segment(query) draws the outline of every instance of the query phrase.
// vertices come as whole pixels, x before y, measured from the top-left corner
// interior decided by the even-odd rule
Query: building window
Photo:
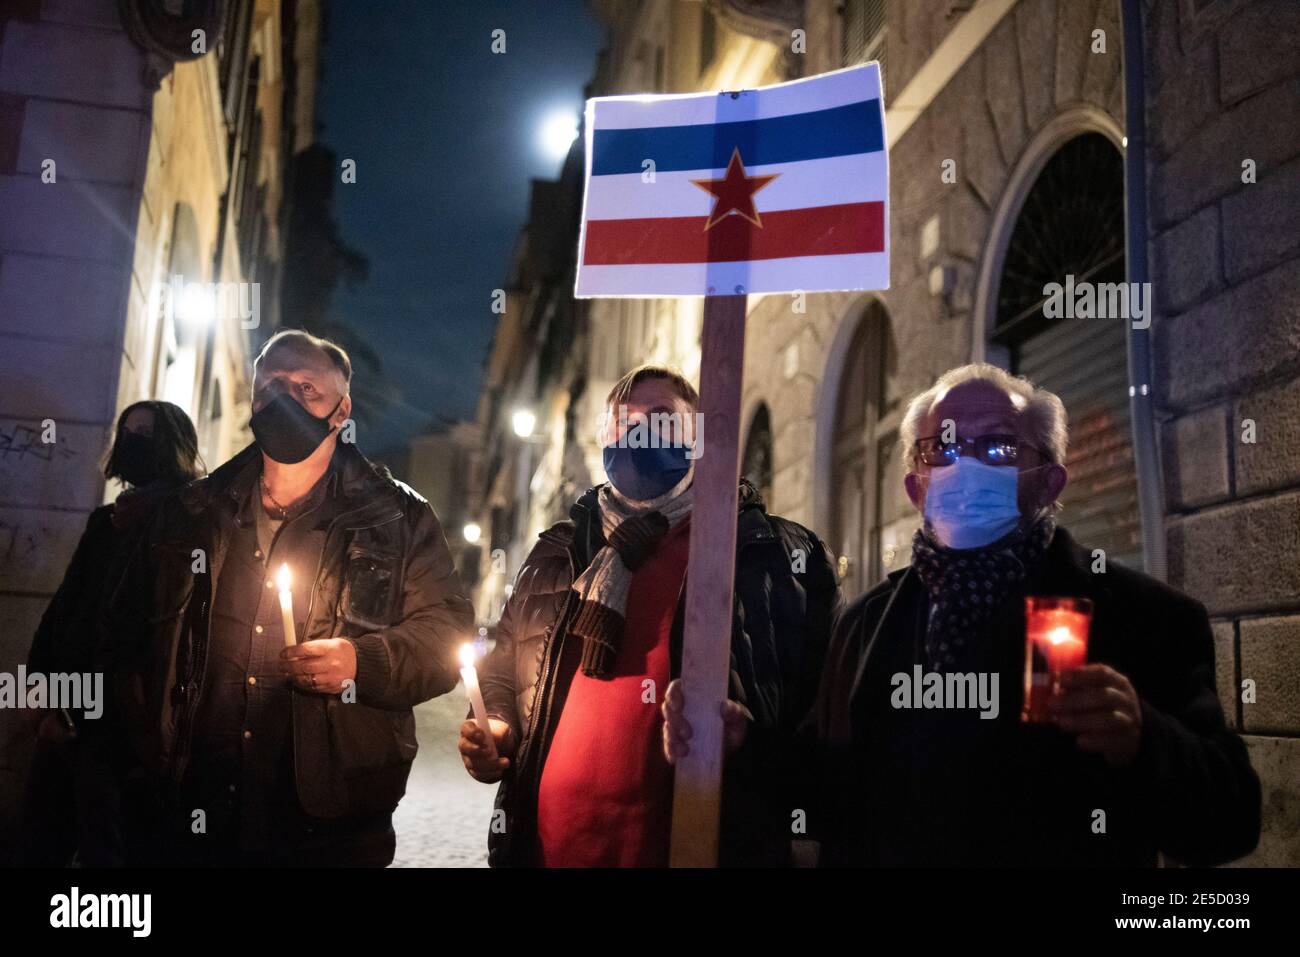
[[[238,243],[244,277],[251,281],[255,278],[257,249],[261,230],[265,188],[258,183],[263,131],[262,113],[257,108],[258,90],[260,79],[260,60],[254,60],[248,72],[243,110],[236,133],[238,148],[232,181]]]
[[[844,0],[841,9],[842,13],[841,50],[844,65],[849,66],[874,60],[880,63],[882,82],[885,72],[885,0]]]
[[[909,542],[917,521],[903,491],[904,462],[897,451],[897,428],[901,410],[897,394],[896,355],[887,314],[879,303],[873,301],[861,319],[845,361],[837,399],[832,457],[832,530],[830,546],[834,552],[840,581],[846,597],[850,599],[875,583],[881,575],[907,564]]]
[[[699,53],[700,73],[704,73],[712,63],[716,55],[716,21],[712,13],[700,5],[701,20]]]
[[[222,419],[224,407],[222,380],[213,378],[210,382],[210,405],[207,416],[203,421],[200,442],[204,458],[209,461],[215,461],[221,448],[222,428]]]
[[[235,0],[226,5],[221,37],[217,47],[218,68],[223,110],[228,128],[233,128],[240,113],[244,86],[244,74],[251,34],[251,20],[253,0]]]
[[[745,444],[742,460],[742,476],[751,482],[759,491],[765,503],[771,508],[773,485],[773,443],[769,412],[766,404],[760,404],[754,415]]]
[[[1127,322],[1122,318],[1046,318],[1044,287],[1053,282],[1082,291],[1089,282],[1097,303],[1109,298],[1105,290],[1125,281],[1123,160],[1117,148],[1103,134],[1089,133],[1070,140],[1051,157],[1029,191],[1012,231],[997,292],[997,313],[991,340],[1004,351],[1009,369],[1060,396],[1070,419],[1070,445],[1065,464],[1070,480],[1061,498],[1061,521],[1086,548],[1102,548],[1110,558],[1140,566],[1141,540],[1136,477],[1131,436],[1127,368]]]
[[[167,283],[182,290],[178,299],[170,290],[159,302],[160,311],[152,395],[180,406],[201,426],[203,421],[196,411],[198,398],[203,394],[200,381],[203,372],[201,353],[211,325],[204,314],[201,303],[192,303],[183,291],[189,283],[202,283],[205,279],[204,259],[196,216],[188,205],[181,203],[174,208],[168,254]]]

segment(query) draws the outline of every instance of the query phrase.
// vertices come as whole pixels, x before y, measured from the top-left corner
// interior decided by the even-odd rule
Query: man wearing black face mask
[[[427,502],[367,460],[339,434],[351,410],[349,359],[338,345],[295,330],[268,340],[255,362],[252,429],[257,442],[166,505],[118,592],[113,615],[135,639],[124,651],[131,680],[123,688],[138,752],[161,779],[164,828],[156,840],[161,861],[206,864],[388,865],[396,846],[390,818],[403,792],[416,747],[412,707],[456,685],[456,649],[472,627],[472,610],[461,590],[442,530]],[[289,634],[280,607],[287,574],[294,633]]]
[[[680,667],[694,456],[701,434],[695,389],[679,373],[649,365],[626,374],[609,394],[602,442],[609,483],[587,491],[571,510],[572,519],[544,532],[520,571],[498,627],[495,646],[479,670],[494,741],[489,745],[472,720],[462,725],[460,748],[466,768],[477,780],[501,783],[496,805],[506,813],[506,827],[491,829],[489,862],[494,866],[666,866],[668,854],[673,773],[662,751],[660,703]],[[807,529],[767,513],[755,487],[742,481],[739,500],[730,698],[723,711],[729,738],[751,722],[775,735],[789,734],[810,702],[838,603],[838,586],[823,544]],[[723,864],[782,865],[791,862],[790,804],[778,799],[779,785],[741,755],[725,769],[721,853]]]

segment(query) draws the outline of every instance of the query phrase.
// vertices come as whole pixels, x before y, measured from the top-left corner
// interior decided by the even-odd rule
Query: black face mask
[[[316,417],[287,393],[281,392],[250,418],[250,425],[260,449],[273,460],[282,464],[295,464],[308,458],[333,430],[329,420],[341,403],[342,399],[325,418]]]
[[[129,431],[122,431],[112,456],[114,473],[129,485],[138,487],[152,483],[159,475],[152,437]]]

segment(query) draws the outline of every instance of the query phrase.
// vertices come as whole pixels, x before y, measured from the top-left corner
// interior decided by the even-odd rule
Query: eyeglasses
[[[1039,454],[1047,462],[1051,458],[1036,447],[1020,441],[1016,436],[1007,434],[993,434],[970,438],[962,438],[955,442],[944,442],[938,435],[917,440],[915,447],[920,462],[933,469],[955,464],[960,456],[974,454],[982,463],[993,466],[1014,466],[1018,463],[1022,449],[1030,449]]]

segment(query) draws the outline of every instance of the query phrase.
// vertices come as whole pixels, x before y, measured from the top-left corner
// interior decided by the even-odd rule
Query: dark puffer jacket
[[[497,814],[489,836],[491,866],[534,866],[537,862],[537,804],[542,768],[577,665],[561,670],[566,642],[578,640],[567,631],[574,607],[571,585],[604,544],[595,489],[591,489],[572,507],[570,520],[544,531],[519,572],[497,630],[495,647],[479,669],[488,714],[507,722],[512,730],[506,746],[512,761],[498,792],[496,807],[506,815],[503,828]],[[832,626],[841,605],[837,581],[823,544],[812,532],[790,521],[767,514],[756,488],[744,481],[740,488],[729,695],[753,713],[755,725],[776,734],[792,734],[813,700]],[[781,864],[789,861],[790,810],[768,799],[777,792],[757,769],[729,764],[724,774],[721,862],[725,864]],[[672,675],[679,675],[685,590],[683,585],[671,634]]]

